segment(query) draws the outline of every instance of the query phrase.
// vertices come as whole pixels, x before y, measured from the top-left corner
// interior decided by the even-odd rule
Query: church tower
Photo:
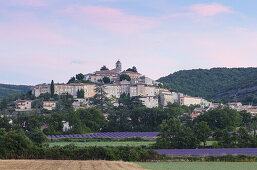
[[[122,65],[119,59],[116,63],[116,70],[120,73],[122,70]]]

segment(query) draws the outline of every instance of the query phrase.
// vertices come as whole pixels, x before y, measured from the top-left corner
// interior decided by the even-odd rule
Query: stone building
[[[41,95],[39,94],[49,93],[50,95],[50,84],[38,84],[40,85],[36,85],[32,91],[32,94],[36,95],[35,96],[35,97],[39,97]]]
[[[43,101],[43,109],[50,110],[50,111],[55,109],[56,107],[56,101]]]
[[[140,101],[141,99],[143,106],[144,104],[147,108],[151,108],[158,107],[159,103],[158,102],[158,97],[156,96],[146,96],[144,97],[140,97]]]
[[[93,73],[83,75],[85,76],[84,80],[88,80],[92,82],[97,83],[102,82],[104,77],[109,77],[111,82],[118,82],[119,80],[120,74],[122,70],[122,65],[120,61],[118,60],[115,65],[115,68],[111,70],[103,70],[97,71]]]
[[[208,107],[212,104],[206,100],[202,98],[198,97],[184,96],[185,97],[181,97],[180,100],[180,105],[184,105],[188,106],[193,105],[200,105],[202,107]]]
[[[28,100],[16,100],[16,111],[24,111],[31,110],[31,107],[32,101]]]
[[[77,97],[77,94],[78,90],[84,90],[84,98],[87,98],[94,97],[95,93],[96,94],[95,90],[96,86],[95,84],[77,83],[72,83],[70,84],[55,84],[54,87],[54,93],[58,95],[64,94],[68,94],[67,93],[71,95],[75,98]]]
[[[108,84],[104,85],[104,90],[107,95],[108,98],[112,98],[112,97],[116,98],[120,98],[121,92],[121,86],[118,84]]]
[[[168,90],[166,89],[159,89],[160,104],[160,105],[164,106],[164,107],[168,105],[168,103],[173,103],[175,102],[173,94]]]

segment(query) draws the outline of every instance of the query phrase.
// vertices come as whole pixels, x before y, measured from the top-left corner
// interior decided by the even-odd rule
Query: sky
[[[198,0],[96,0],[0,0],[0,83],[33,85],[41,83],[48,83],[52,80],[62,83],[67,82],[69,78],[79,73],[92,73],[105,64],[109,69],[113,69],[118,58],[122,63],[123,70],[135,65],[140,73],[154,79],[160,78],[176,71],[202,68],[206,69],[214,67],[257,67],[257,0],[218,0],[214,1]]]

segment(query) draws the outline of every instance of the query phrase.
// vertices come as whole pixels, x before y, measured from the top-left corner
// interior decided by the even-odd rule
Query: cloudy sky
[[[120,58],[124,69],[135,65],[140,73],[156,79],[182,69],[221,67],[257,67],[257,0],[218,0],[214,1],[196,0],[94,0],[0,0],[0,83],[23,84],[28,84],[32,85],[53,80],[57,82],[65,82],[76,73],[89,73],[99,69],[103,64],[112,69],[115,63]]]

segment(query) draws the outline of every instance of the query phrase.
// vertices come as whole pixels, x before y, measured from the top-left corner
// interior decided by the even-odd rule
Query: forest
[[[246,104],[257,104],[257,90],[250,91],[246,88],[257,87],[257,68],[213,68],[211,69],[203,69],[183,70],[176,72],[165,77],[160,78],[159,81],[163,83],[165,87],[171,90],[176,92],[180,92],[188,95],[198,97],[202,97],[208,100],[215,101],[229,102],[234,101],[240,101]],[[246,89],[244,93],[238,94],[238,89]],[[223,93],[225,95],[218,95]]]
[[[17,94],[17,93],[19,94],[26,93],[31,90],[32,87],[31,86],[21,85],[12,85],[4,84],[0,84],[0,99],[10,94]]]

